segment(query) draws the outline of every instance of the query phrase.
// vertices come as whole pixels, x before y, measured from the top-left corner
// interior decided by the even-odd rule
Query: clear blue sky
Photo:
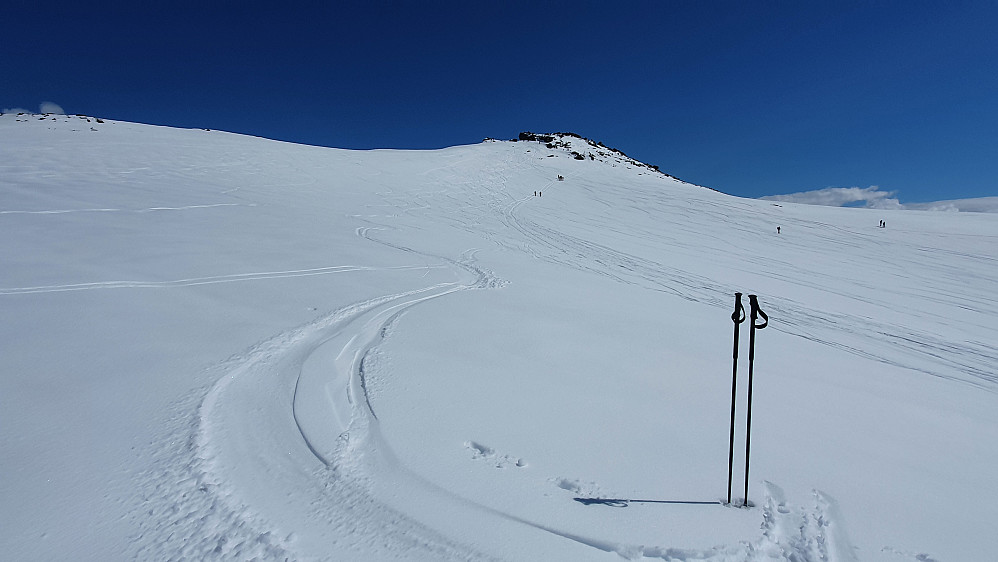
[[[349,148],[432,148],[477,142],[485,137],[512,138],[522,131],[573,131],[616,148],[682,179],[748,197],[835,187],[878,185],[908,202],[998,195],[998,1],[798,2],[327,2],[15,2],[2,9],[0,107],[37,109],[44,100],[61,105],[66,112],[163,125],[219,129],[302,143]]]

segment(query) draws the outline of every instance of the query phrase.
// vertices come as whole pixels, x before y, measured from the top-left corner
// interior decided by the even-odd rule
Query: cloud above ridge
[[[759,198],[765,200],[828,206],[862,206],[867,208],[884,209],[901,209],[905,207],[894,196],[896,192],[892,191],[881,191],[878,185],[865,188],[855,187],[831,187],[817,190],[778,195],[766,196]]]
[[[40,113],[45,114],[47,113],[63,115],[65,113],[62,107],[55,103],[50,101],[43,101],[40,105]]]
[[[760,197],[763,200],[838,207],[846,206],[888,210],[892,209],[903,210],[998,213],[998,197],[986,197],[918,203],[901,204],[895,196],[895,191],[881,191],[878,186],[871,186],[866,188],[852,187],[847,188],[833,187],[810,191]]]
[[[40,104],[38,113],[43,114],[50,114],[65,115],[65,112],[60,105],[50,101],[44,101]],[[35,112],[19,107],[14,107],[10,108],[6,108],[0,109],[0,113],[4,114],[17,113],[27,113],[32,114]]]

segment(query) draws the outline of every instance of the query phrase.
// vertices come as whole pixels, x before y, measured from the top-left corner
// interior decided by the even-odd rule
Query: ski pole
[[[727,488],[727,503],[731,504],[731,495],[733,464],[734,433],[735,429],[736,395],[737,367],[739,335],[739,326],[745,319],[745,312],[741,300],[742,293],[736,291],[735,296],[735,310],[731,317],[734,324],[733,351],[733,368],[732,383],[731,414],[729,436],[729,466]]]
[[[759,306],[756,295],[749,295],[750,305],[750,329],[749,362],[748,394],[747,403],[746,447],[745,462],[745,491],[744,495],[743,506],[747,506],[748,500],[749,476],[750,444],[752,404],[753,378],[754,349],[755,341],[755,333],[756,329],[764,329],[768,324],[768,316],[763,312]],[[760,315],[764,321],[761,324],[757,324],[757,319]]]

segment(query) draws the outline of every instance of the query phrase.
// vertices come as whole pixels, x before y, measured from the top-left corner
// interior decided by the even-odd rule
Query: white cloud
[[[899,209],[904,208],[897,199],[893,197],[896,192],[880,191],[878,186],[871,186],[866,188],[852,187],[845,188],[841,187],[831,187],[817,190],[780,195],[765,196],[761,198],[765,200],[789,202],[805,204],[831,206],[845,206],[860,203],[869,208],[886,209]]]
[[[810,191],[760,197],[764,200],[828,206],[860,206],[877,209],[916,210],[962,212],[998,212],[998,197],[992,197],[919,203],[900,204],[893,191],[881,191],[877,185],[865,188],[853,187],[846,188],[834,187]]]
[[[57,104],[49,101],[45,101],[40,104],[40,113],[44,114],[49,113],[62,115],[65,113],[62,107]]]
[[[972,198],[957,200],[940,201],[927,203],[904,204],[905,209],[936,211],[982,212],[993,213],[998,213],[998,197],[984,197],[980,198]]]
[[[26,109],[16,107],[14,108],[3,108],[0,113],[6,114],[29,113],[33,113]]]

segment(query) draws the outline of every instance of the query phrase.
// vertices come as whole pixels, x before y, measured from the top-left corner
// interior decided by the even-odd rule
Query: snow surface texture
[[[0,358],[0,557],[12,560],[391,560],[615,560],[959,561],[995,559],[998,355],[998,216],[985,214],[826,208],[735,198],[677,180],[585,139],[558,134],[552,141],[496,141],[435,151],[350,151],[301,146],[213,131],[172,129],[75,116],[5,115],[0,117]],[[755,293],[772,320],[756,341],[750,508],[726,506],[733,292]],[[742,325],[736,467],[743,466],[748,327]],[[740,506],[742,468],[733,486]]]

